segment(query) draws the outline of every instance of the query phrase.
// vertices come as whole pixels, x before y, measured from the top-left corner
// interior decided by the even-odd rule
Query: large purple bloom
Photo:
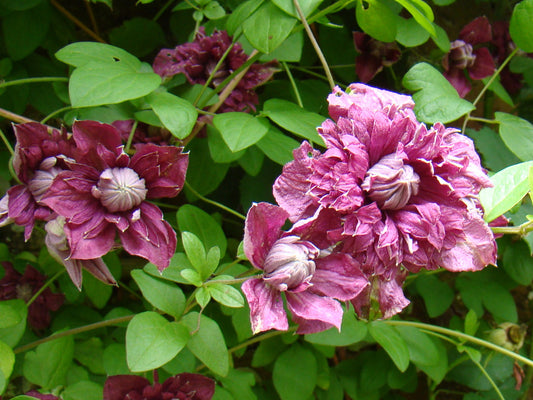
[[[242,288],[250,305],[252,331],[256,333],[271,329],[288,330],[288,321],[281,294],[285,293],[288,308],[292,314],[292,319],[299,324],[298,333],[311,333],[321,331],[334,326],[340,329],[343,311],[339,301],[349,301],[357,295],[369,284],[360,271],[357,263],[347,254],[328,255],[328,251],[322,251],[305,237],[306,228],[298,230],[298,235],[291,231],[285,232],[281,230],[288,216],[284,210],[277,206],[266,203],[253,204],[247,215],[244,239],[244,251],[253,266],[263,271],[263,276],[250,279],[243,283]]]
[[[326,152],[320,153],[305,142],[294,153],[295,160],[285,166],[282,174],[275,182],[274,195],[279,205],[289,213],[291,221],[321,227],[321,236],[335,246],[334,252],[348,253],[357,261],[372,284],[367,290],[367,299],[358,298],[353,301],[357,309],[363,310],[371,297],[379,299],[382,315],[386,317],[400,311],[409,302],[403,297],[401,286],[407,270],[415,272],[422,268],[431,269],[442,267],[452,271],[474,271],[496,262],[496,248],[494,237],[482,218],[477,197],[480,189],[491,185],[482,167],[471,140],[456,131],[437,123],[430,129],[417,121],[412,110],[414,104],[409,96],[405,96],[359,84],[351,84],[346,93],[337,88],[329,97],[331,120],[326,120],[318,130],[326,144]]]
[[[471,90],[471,85],[465,74],[467,72],[471,79],[480,80],[493,74],[496,70],[493,58],[487,47],[473,47],[480,44],[490,42],[492,38],[492,32],[490,24],[486,17],[478,17],[464,27],[459,34],[459,38],[451,43],[451,49],[443,58],[442,63],[445,70],[444,75],[457,91],[462,98]]]
[[[76,161],[68,162],[69,169],[59,173],[41,200],[59,215],[65,218],[64,229],[70,253],[69,258],[85,260],[94,259],[102,256],[115,247],[115,237],[117,233],[125,250],[131,254],[146,258],[161,269],[166,267],[175,251],[176,235],[170,225],[165,221],[159,208],[145,199],[176,196],[183,187],[189,155],[183,153],[181,148],[148,144],[137,144],[135,155],[131,157],[124,153],[119,131],[113,126],[92,121],[80,121],[73,124],[73,138],[79,152]]]
[[[154,71],[164,78],[170,78],[177,74],[183,73],[191,84],[205,84],[219,61],[232,44],[232,40],[226,31],[216,31],[210,36],[206,35],[204,26],[200,28],[193,42],[182,44],[173,49],[162,49],[156,57],[153,64]],[[220,110],[222,112],[255,110],[255,107],[258,103],[258,96],[253,89],[268,80],[274,72],[274,62],[264,64],[253,63],[235,88],[224,102]],[[248,57],[239,43],[235,43],[219,69],[217,70],[211,83],[211,87],[215,88],[247,61]]]

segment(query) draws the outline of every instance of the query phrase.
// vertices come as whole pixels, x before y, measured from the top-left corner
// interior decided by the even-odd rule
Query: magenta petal
[[[67,222],[64,227],[69,246],[71,250],[70,256],[76,259],[85,260],[96,259],[108,253],[115,246],[115,227],[104,219],[103,216],[95,215],[95,218],[79,225],[73,224]]]
[[[284,224],[288,216],[286,212],[280,207],[267,203],[262,202],[253,205],[247,213],[243,243],[244,253],[255,268],[262,269],[264,261],[273,244],[281,236],[281,228]]]
[[[384,318],[387,319],[400,312],[410,303],[405,297],[400,283],[397,282],[395,278],[388,280],[381,280],[379,288],[379,297],[380,309]]]
[[[475,19],[465,26],[461,31],[459,37],[462,40],[473,45],[488,42],[492,40],[492,32],[490,23],[484,15]]]
[[[112,125],[105,124],[94,121],[76,121],[73,126],[73,137],[81,154],[77,160],[82,161],[100,170],[103,170],[109,167],[117,166],[117,159],[123,152],[120,131]]]
[[[128,253],[145,258],[157,266],[160,271],[168,267],[171,258],[174,254],[177,241],[176,234],[168,222],[164,221],[161,210],[156,206],[147,202],[143,202],[138,210],[133,211],[129,217],[130,225],[124,232],[119,231],[119,236],[122,242],[123,247]]]
[[[473,65],[468,69],[469,74],[471,78],[475,80],[479,80],[487,77],[492,75],[496,70],[494,60],[491,54],[487,48],[483,47],[478,49],[474,51],[476,58]]]
[[[281,330],[283,331],[288,329],[288,323],[286,313],[283,306],[283,302],[280,293],[267,284],[260,278],[251,278],[242,284],[241,289],[246,297],[250,307],[250,317],[252,330],[254,334],[271,329]]]
[[[453,68],[448,71],[442,72],[445,77],[452,85],[457,91],[460,97],[464,98],[468,94],[471,89],[471,85],[465,75],[464,71],[456,68]]]
[[[8,201],[8,217],[14,221],[18,225],[26,227],[24,235],[26,242],[30,237],[33,229],[36,210],[37,210],[38,206],[34,200],[28,188],[23,185],[17,185],[12,187],[7,191]]]
[[[150,386],[150,382],[146,378],[135,375],[117,375],[108,377],[104,384],[103,395],[103,400],[122,400],[126,399],[129,392],[136,392],[141,393],[146,386]]]
[[[288,307],[292,314],[294,322],[301,323],[297,333],[315,333],[335,326],[340,331],[342,320],[343,310],[339,302],[329,297],[324,297],[306,291],[304,292],[294,293],[286,292],[287,301]],[[307,322],[302,326],[302,320]]]

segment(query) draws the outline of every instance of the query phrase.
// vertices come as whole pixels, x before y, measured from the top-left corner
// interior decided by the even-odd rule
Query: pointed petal
[[[288,307],[293,316],[293,320],[301,325],[296,333],[315,333],[335,326],[340,331],[342,320],[343,311],[339,302],[329,297],[324,297],[306,291],[304,292],[294,293],[286,292],[287,301]]]
[[[448,71],[443,72],[443,74],[446,78],[452,85],[457,91],[460,97],[464,98],[468,94],[471,89],[471,85],[465,75],[464,71],[456,68],[453,68]]]
[[[356,73],[360,81],[364,83],[368,82],[383,69],[383,64],[381,58],[378,57],[371,54],[362,54],[357,56],[355,61],[356,67]]]
[[[108,222],[101,215],[96,215],[93,219],[78,225],[67,222],[64,227],[66,236],[71,250],[70,257],[75,259],[88,260],[98,258],[106,254],[113,248],[115,244],[114,240],[116,235],[114,226]]]
[[[475,80],[479,80],[492,75],[496,70],[494,60],[488,49],[483,47],[478,49],[474,51],[476,58],[473,65],[468,69],[469,74],[471,78]]]
[[[484,15],[475,19],[465,26],[461,31],[459,37],[462,40],[473,45],[481,43],[490,42],[492,39],[492,31],[490,23]]]

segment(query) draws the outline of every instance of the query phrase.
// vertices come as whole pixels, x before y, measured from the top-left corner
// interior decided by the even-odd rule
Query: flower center
[[[391,154],[384,157],[367,171],[366,175],[361,187],[367,193],[371,200],[375,201],[379,205],[381,209],[401,209],[407,204],[412,196],[418,193],[420,178],[411,166],[404,164],[402,159],[398,158],[395,154]]]
[[[35,173],[33,177],[28,183],[28,187],[36,202],[39,203],[42,198],[44,194],[50,187],[54,179],[54,178],[63,170],[55,165],[57,161],[56,157],[48,157],[42,161],[38,169]]]
[[[23,283],[16,285],[16,295],[17,299],[21,299],[27,302],[31,299],[33,292],[33,290],[29,283]]]
[[[146,197],[147,190],[145,186],[145,182],[132,168],[109,168],[103,171],[96,186],[92,190],[92,195],[100,200],[103,206],[110,212],[117,212],[130,210],[140,204]]]
[[[472,45],[461,40],[456,40],[451,43],[450,57],[456,67],[460,69],[465,69],[470,67],[474,64],[476,57],[473,53],[473,49]]]
[[[315,271],[316,266],[313,260],[319,255],[319,249],[309,242],[300,240],[298,236],[287,236],[276,241],[265,259],[264,268],[265,273],[264,280],[281,291],[292,290],[299,291],[304,290],[311,285],[310,281]]]

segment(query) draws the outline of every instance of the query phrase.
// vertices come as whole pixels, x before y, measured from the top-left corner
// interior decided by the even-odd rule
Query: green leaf
[[[273,384],[281,399],[282,400],[308,400],[311,396],[316,385],[317,373],[317,362],[312,352],[298,344],[294,344],[278,357],[274,365],[272,376]]]
[[[437,364],[428,365],[422,364],[416,366],[421,370],[433,380],[435,384],[439,384],[444,378],[448,372],[448,360],[447,349],[444,345],[441,340],[435,338],[431,338],[434,345],[437,350],[438,354],[437,360],[438,360]]]
[[[467,314],[465,318],[464,325],[464,332],[469,335],[474,336],[475,336],[476,333],[480,324],[477,317],[476,312],[472,309],[470,309]]]
[[[1,6],[7,9],[17,11],[23,11],[34,7],[38,5],[44,1],[42,0],[19,0],[15,1],[9,0],[1,0],[0,2],[0,6]]]
[[[77,42],[68,45],[61,49],[55,54],[56,58],[65,63],[76,67],[80,67],[93,62],[101,64],[112,64],[119,63],[128,67],[134,71],[138,71],[141,67],[141,61],[136,57],[124,50],[118,47],[106,44],[94,42]]]
[[[295,104],[285,100],[279,99],[269,99],[264,103],[263,114],[268,117],[277,124],[291,132],[310,141],[320,145],[324,145],[323,141],[316,131],[317,127],[321,126],[325,119],[322,115],[307,111]]]
[[[400,17],[397,22],[397,30],[396,41],[403,45],[407,47],[413,47],[418,46],[424,43],[428,40],[430,36],[429,32],[422,27],[414,18],[405,19]]]
[[[20,60],[31,54],[44,40],[50,27],[50,6],[48,2],[43,2],[36,7],[21,11],[13,11],[6,17],[2,19],[2,24],[3,42],[9,56],[14,60]]]
[[[103,390],[102,386],[94,382],[85,380],[77,382],[65,388],[61,395],[64,400],[75,400],[96,399],[101,397]]]
[[[152,92],[161,84],[161,80],[160,76],[152,72],[136,72],[126,65],[121,63],[109,64],[90,62],[79,67],[74,70],[70,78],[69,85],[69,93],[71,101],[73,107],[86,107],[117,103],[138,98],[146,95]]]
[[[185,305],[185,297],[182,290],[176,285],[172,283],[158,279],[149,275],[143,271],[138,269],[131,271],[131,275],[139,287],[145,299],[156,308],[178,319],[182,315]]]
[[[108,376],[117,375],[129,374],[130,371],[127,365],[126,358],[126,352],[125,347],[123,343],[113,343],[104,349],[103,356],[103,364],[105,371]]]
[[[15,355],[13,351],[10,346],[0,340],[0,372],[5,381],[8,382],[14,366],[15,362]],[[0,380],[0,393],[3,393],[3,389],[2,386],[6,386],[1,384],[1,378]]]
[[[436,32],[436,36],[432,36],[432,39],[434,42],[444,54],[449,52],[451,47],[450,40],[445,30],[433,22],[433,26]]]
[[[399,333],[392,327],[381,321],[375,321],[368,324],[368,329],[370,334],[383,348],[389,355],[400,371],[404,372],[407,368],[409,364],[409,350],[405,341]]]
[[[246,113],[240,112],[230,112],[226,113],[218,114],[213,118],[213,124],[219,131],[231,151],[236,152],[246,148],[258,142],[268,131],[268,124],[263,120]]]
[[[307,18],[324,0],[299,0],[299,4],[303,14]],[[272,0],[277,6],[288,14],[300,19],[296,9],[294,6],[293,0]]]
[[[435,365],[439,363],[439,353],[434,343],[428,335],[417,328],[405,326],[397,326],[395,328],[400,334],[407,345],[410,360],[418,366],[421,365]]]
[[[181,271],[181,276],[185,279],[185,283],[189,283],[194,285],[198,287],[202,286],[203,282],[203,280],[199,273],[195,270],[191,269],[185,269]]]
[[[92,373],[99,374],[105,374],[105,370],[103,364],[103,348],[102,339],[95,337],[93,337],[85,341],[76,343],[74,354],[74,359],[89,369]]]
[[[0,320],[0,328],[6,328],[11,327],[18,324],[25,318],[26,312],[22,311],[26,308],[24,301],[21,299],[15,299],[11,300],[0,301],[0,314],[2,317]]]
[[[293,139],[285,135],[275,127],[270,126],[268,132],[261,140],[256,143],[256,146],[271,160],[281,165],[284,165],[293,159],[292,151],[299,147],[300,143]]]
[[[110,31],[109,35],[110,41],[113,45],[117,46],[139,57],[145,57],[155,50],[160,48],[165,42],[165,35],[160,24],[147,18],[135,17],[122,23],[122,25],[118,26]]]
[[[278,47],[288,37],[298,20],[288,15],[270,2],[266,2],[261,5],[251,16],[244,21],[243,26],[244,34],[249,42],[260,52],[268,54]]]
[[[503,256],[503,268],[510,277],[519,284],[527,286],[533,281],[533,259],[530,253],[529,246],[522,240],[516,242],[511,246],[506,247]]]
[[[228,389],[233,395],[230,399],[249,400],[257,400],[258,398],[252,389],[256,381],[254,372],[242,369],[231,369],[228,375],[220,380],[224,388]],[[215,396],[213,399],[216,400]]]
[[[475,108],[471,103],[461,98],[457,92],[441,73],[429,64],[423,62],[415,65],[407,72],[402,81],[403,86],[412,91],[416,91],[413,96],[415,103],[415,112],[420,120],[430,123],[439,122],[445,123],[453,121],[471,111]]]
[[[505,145],[500,135],[490,128],[484,127],[478,131],[470,129],[466,130],[467,135],[473,139],[475,144],[475,147],[481,155],[483,160],[483,166],[488,169],[495,172],[499,171],[509,166],[520,163],[520,161]]]
[[[434,19],[433,13],[431,9],[424,1],[420,0],[394,0],[403,6],[423,28],[435,37],[437,34],[434,27],[432,23]]]
[[[489,222],[506,212],[516,205],[528,193],[529,189],[528,179],[529,169],[533,164],[533,160],[508,167],[490,177],[494,186],[490,188],[485,188],[480,191],[479,198],[485,212],[484,217],[485,221]]]
[[[265,0],[249,0],[239,4],[239,5],[230,15],[226,23],[226,29],[230,35],[234,35],[237,30],[242,27],[244,21],[252,15],[259,7]]]
[[[195,124],[198,117],[198,113],[191,103],[172,94],[167,92],[155,92],[147,96],[146,100],[165,127],[178,139],[183,139],[190,134]]]
[[[179,230],[183,232],[185,231],[190,232],[197,236],[207,249],[209,249],[215,246],[219,248],[221,258],[225,255],[227,247],[227,239],[219,223],[210,215],[201,209],[189,204],[181,206],[177,213],[177,218]]]
[[[144,271],[149,274],[155,277],[179,283],[187,283],[187,281],[182,278],[181,271],[187,269],[192,269],[193,267],[187,257],[184,253],[177,253],[171,258],[170,265],[166,269],[161,272],[153,263],[149,263],[144,267]]]
[[[207,288],[203,287],[199,287],[197,291],[195,293],[195,298],[198,304],[202,309],[205,308],[210,301],[211,300],[211,296]]]
[[[189,260],[198,273],[203,277],[207,278],[206,273],[206,253],[205,248],[201,240],[197,236],[190,232],[182,232],[182,240],[185,251]]]
[[[239,164],[247,174],[253,176],[257,176],[261,171],[264,159],[264,154],[255,146],[247,148],[244,154],[238,161]]]
[[[227,376],[229,369],[229,356],[223,335],[217,323],[213,320],[203,315],[199,316],[198,312],[191,312],[183,317],[182,321],[188,328],[192,335],[187,345],[189,350],[214,373],[223,376]]]
[[[241,293],[235,288],[229,285],[225,284],[217,283],[206,286],[207,290],[214,300],[228,307],[239,308],[244,306],[244,299]]]
[[[502,139],[508,148],[519,158],[523,161],[528,161],[533,159],[533,125],[528,121],[519,117],[507,113],[499,112],[495,112],[495,118],[500,124],[499,132]]]
[[[502,84],[500,78],[499,74],[493,81],[488,88],[490,90],[496,94],[500,99],[512,107],[514,107],[514,104],[512,98]],[[482,82],[486,85],[492,77],[487,77],[482,79]]]
[[[343,319],[340,333],[335,327],[322,332],[305,335],[305,340],[311,343],[330,346],[348,346],[356,343],[362,340],[367,334],[367,325],[363,322],[355,318],[355,313],[346,311],[343,315]]]
[[[169,322],[162,316],[154,312],[148,311],[136,315],[129,323],[126,332],[126,347],[127,363],[132,372],[141,372],[151,370],[160,367],[175,357],[187,343],[189,336],[188,330],[182,325],[176,322]]]
[[[228,146],[222,137],[221,133],[212,125],[208,125],[207,130],[209,149],[210,154],[214,162],[219,163],[230,163],[237,160],[244,155],[246,150],[241,150],[237,152],[233,152]]]
[[[268,61],[275,60],[280,61],[295,62],[299,62],[301,58],[304,44],[304,35],[303,31],[299,31],[292,34],[277,48],[267,55],[260,56],[260,61]]]
[[[423,299],[429,316],[433,318],[443,314],[449,307],[452,303],[454,298],[454,291],[446,284],[433,275],[419,275],[415,282],[417,290]]]
[[[105,284],[86,271],[82,271],[83,275],[83,290],[87,296],[96,308],[100,309],[105,307],[111,296],[113,290],[112,286]]]
[[[35,351],[32,351],[25,354],[23,366],[23,375],[29,381],[41,387],[51,389],[66,383],[66,375],[72,363],[74,351],[74,340],[73,336],[66,336],[42,344],[37,347]]]
[[[210,1],[203,10],[204,15],[209,19],[214,20],[222,18],[226,15],[226,13],[223,7],[216,1]]]
[[[207,277],[213,273],[215,271],[219,264],[220,258],[220,251],[218,247],[214,246],[215,247],[211,247],[207,253],[206,258],[206,273]]]
[[[531,29],[531,21],[533,21],[533,0],[523,0],[516,5],[513,11],[510,22],[509,30],[512,40],[519,48],[525,52],[533,52],[533,32]]]
[[[358,0],[356,6],[356,15],[357,23],[364,32],[378,40],[385,42],[392,42],[395,40],[397,33],[397,22],[399,18],[397,14],[382,0],[371,0],[363,2],[363,0]]]

